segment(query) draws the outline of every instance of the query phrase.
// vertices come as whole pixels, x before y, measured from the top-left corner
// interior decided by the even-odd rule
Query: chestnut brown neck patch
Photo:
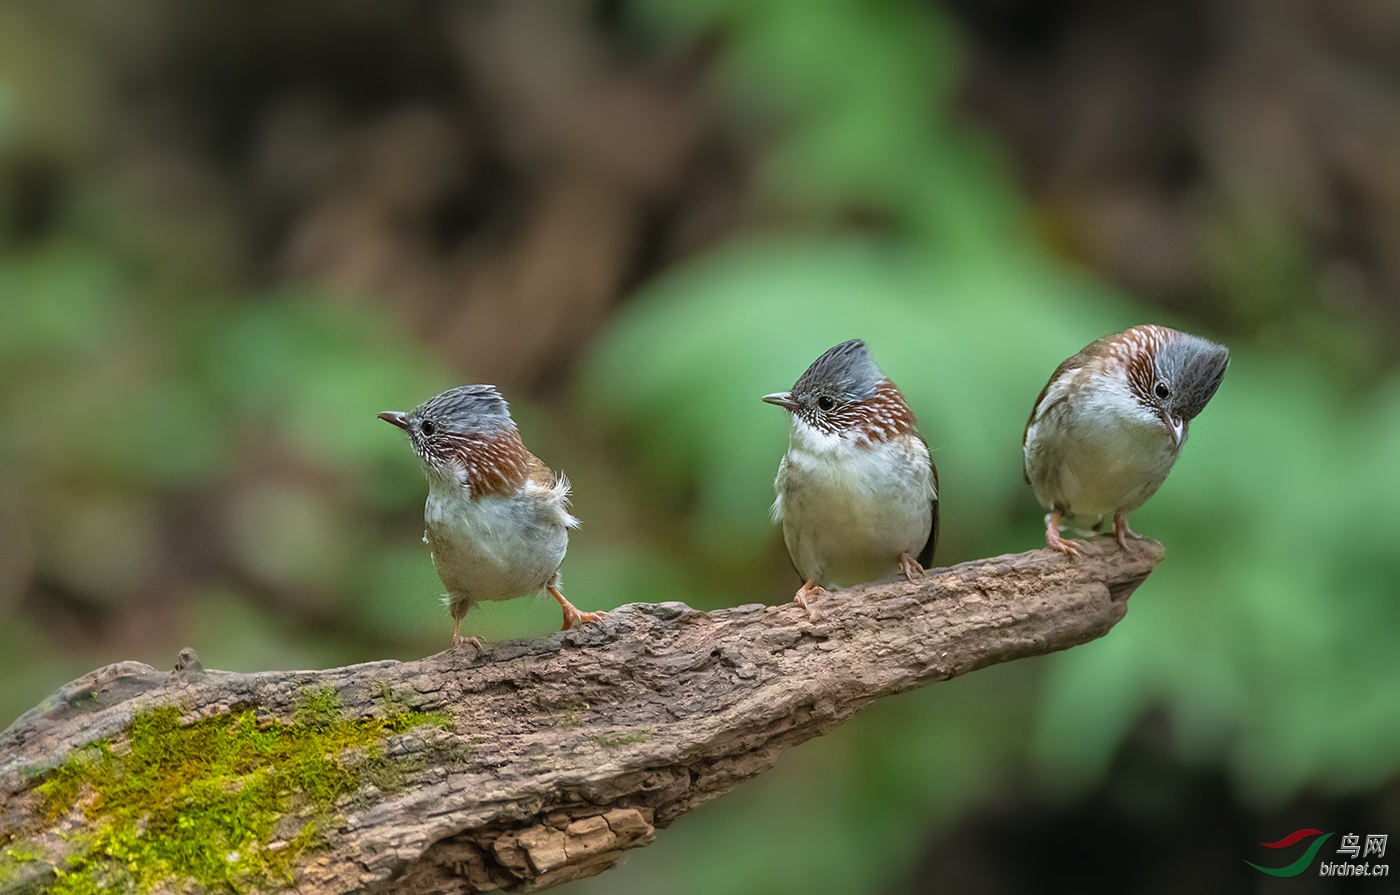
[[[454,462],[463,468],[466,484],[473,499],[488,496],[509,496],[515,494],[530,475],[533,456],[526,448],[517,431],[512,428],[505,428],[487,435],[477,434],[463,435],[455,434],[439,436],[432,452],[442,459]]]
[[[916,430],[915,417],[901,393],[892,381],[885,379],[880,382],[871,398],[850,406],[843,415],[847,417],[842,423],[853,429],[870,443],[877,444]]]

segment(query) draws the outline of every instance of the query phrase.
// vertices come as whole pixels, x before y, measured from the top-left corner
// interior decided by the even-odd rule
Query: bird
[[[1094,341],[1059,365],[1037,398],[1023,434],[1024,477],[1046,510],[1046,547],[1071,556],[1081,555],[1084,543],[1062,537],[1060,523],[1073,517],[1101,527],[1106,517],[1112,517],[1113,535],[1124,550],[1129,540],[1143,537],[1129,527],[1127,516],[1155,493],[1166,478],[1187,439],[1190,422],[1199,415],[1219,387],[1229,362],[1229,349],[1206,339],[1151,323]]]
[[[481,650],[481,639],[461,635],[462,618],[470,608],[480,602],[507,600],[545,590],[561,605],[564,631],[580,622],[599,622],[604,612],[580,612],[561,594],[558,570],[566,554],[569,530],[580,525],[569,508],[570,483],[526,448],[501,394],[493,385],[479,384],[456,387],[427,400],[410,412],[386,411],[377,416],[405,431],[421,463],[428,484],[424,539],[439,577],[448,592],[444,597],[454,621],[453,646],[469,644]]]
[[[788,410],[791,418],[789,446],[778,467],[771,517],[781,527],[791,560],[803,583],[793,598],[814,620],[817,616],[811,601],[830,587],[850,586],[902,573],[910,582],[931,565],[939,530],[939,488],[937,471],[913,414],[899,388],[872,362],[865,341],[854,339],[832,347],[811,364],[789,391],[764,395],[761,400]]]

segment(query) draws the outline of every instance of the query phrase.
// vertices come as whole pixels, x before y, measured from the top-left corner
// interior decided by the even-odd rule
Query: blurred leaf
[[[890,217],[900,236],[909,236],[958,257],[998,255],[1008,236],[1015,234],[1020,207],[988,147],[952,123],[951,100],[960,66],[952,28],[936,7],[912,2],[869,3],[852,0],[824,3],[818,11],[800,0],[773,0],[759,4],[707,0],[645,3],[641,13],[663,29],[721,29],[727,38],[727,75],[736,104],[761,107],[776,123],[772,150],[766,155],[761,189],[772,201],[835,219],[852,210]]]
[[[356,619],[367,629],[398,638],[416,638],[443,648],[450,644],[451,618],[442,598],[443,588],[435,572],[427,545],[413,540],[400,547],[384,547],[365,558],[354,590]]]
[[[194,595],[184,622],[182,635],[186,642],[197,644],[202,664],[207,668],[231,671],[252,672],[274,669],[323,668],[347,664],[356,658],[344,645],[327,636],[289,629],[284,620],[253,604],[239,593],[208,587]]]
[[[285,586],[306,586],[336,590],[342,586],[355,548],[355,538],[344,521],[343,512],[328,503],[324,495],[289,481],[272,481],[239,491],[229,504],[229,524],[231,545],[236,556],[254,575],[272,583]]]
[[[18,372],[25,365],[71,364],[91,357],[113,333],[119,309],[119,281],[112,267],[94,254],[69,247],[55,247],[27,255],[22,259],[0,263],[0,362]]]
[[[405,454],[403,442],[374,418],[381,409],[406,409],[444,388],[445,376],[427,358],[415,357],[406,340],[378,315],[350,308],[337,308],[334,314],[303,296],[288,294],[277,301],[244,305],[232,320],[220,320],[203,363],[205,374],[223,398],[250,419],[270,421],[310,455],[329,463],[359,463],[381,458],[402,459]]]

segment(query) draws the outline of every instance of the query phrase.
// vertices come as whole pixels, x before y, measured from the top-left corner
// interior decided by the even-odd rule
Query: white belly
[[[1053,420],[1047,419],[1027,432],[1027,471],[1038,500],[1047,508],[1066,507],[1074,516],[1088,520],[1111,515],[1118,510],[1132,511],[1143,503],[1162,485],[1180,451],[1162,424],[1123,417],[1109,418],[1066,415]]]
[[[486,600],[507,600],[543,589],[554,577],[566,553],[569,523],[573,520],[563,508],[521,497],[484,496],[472,500],[461,488],[431,490],[425,509],[426,537],[431,549],[434,565],[452,603],[474,604]]]
[[[917,556],[928,540],[932,524],[932,502],[936,497],[927,449],[917,438],[894,440],[874,445],[864,445],[795,430],[792,444],[779,469],[774,516],[782,521],[785,543],[802,579],[814,578],[822,586],[848,586],[896,575],[902,553]]]

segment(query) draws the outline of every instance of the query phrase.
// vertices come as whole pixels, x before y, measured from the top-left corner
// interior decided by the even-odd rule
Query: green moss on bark
[[[384,739],[421,725],[451,726],[444,715],[396,711],[378,718],[345,718],[333,690],[307,691],[292,723],[259,722],[251,709],[181,724],[179,708],[161,707],[134,718],[122,743],[99,742],[70,757],[38,786],[49,826],[76,810],[84,814],[88,831],[80,837],[51,890],[62,895],[149,891],[161,885],[178,890],[191,883],[209,891],[240,892],[291,885],[299,858],[322,844],[323,834],[336,819],[338,803],[371,782],[379,788],[402,777],[387,772],[393,761],[383,754]]]

